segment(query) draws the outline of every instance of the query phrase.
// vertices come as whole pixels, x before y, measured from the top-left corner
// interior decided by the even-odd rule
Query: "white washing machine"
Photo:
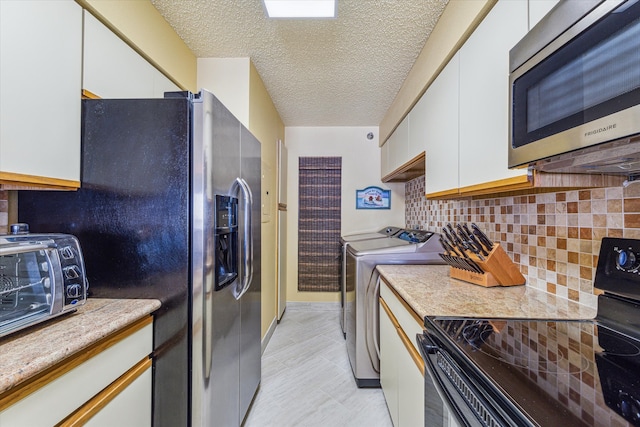
[[[345,329],[346,325],[345,317],[346,313],[344,308],[345,304],[346,290],[346,255],[347,247],[352,243],[366,240],[387,239],[396,235],[405,230],[401,228],[393,226],[388,226],[376,231],[352,234],[341,236],[340,243],[341,244],[340,275],[341,303],[341,311],[340,322],[343,334],[346,337]]]
[[[348,246],[346,257],[346,291],[344,308],[345,310],[346,338],[349,360],[358,387],[380,387],[379,362],[379,317],[378,309],[379,289],[377,265],[390,264],[445,264],[438,254],[444,252],[439,240],[439,234],[421,230],[404,230],[389,239],[354,242]]]

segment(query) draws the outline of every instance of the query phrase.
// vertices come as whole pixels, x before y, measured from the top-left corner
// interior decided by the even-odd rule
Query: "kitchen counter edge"
[[[161,306],[160,301],[153,299],[112,299],[90,298],[77,311],[26,329],[8,336],[0,338],[0,359],[3,365],[0,371],[0,394],[7,392],[45,370],[82,351],[98,341],[124,328],[138,320],[150,315]]]
[[[442,265],[378,265],[377,269],[387,284],[391,286],[420,317],[436,316],[494,318],[559,319],[593,319],[596,315],[596,309],[539,290],[526,285],[505,287],[482,287],[449,277],[449,267]]]

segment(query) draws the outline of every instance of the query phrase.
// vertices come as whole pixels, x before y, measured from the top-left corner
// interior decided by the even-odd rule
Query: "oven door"
[[[16,246],[0,248],[0,337],[48,318],[54,314],[62,311],[62,281],[60,265],[54,245],[44,244],[25,244]]]
[[[452,427],[467,426],[482,426],[483,424],[476,422],[476,418],[467,407],[466,403],[461,398],[448,379],[440,370],[437,363],[439,349],[425,331],[422,335],[417,335],[418,347],[425,362],[426,371],[425,376],[425,427],[434,426]]]
[[[533,425],[526,419],[509,413],[496,399],[496,392],[482,374],[475,369],[435,336],[426,329],[417,339],[429,376],[425,375],[425,396],[436,391],[442,400],[443,409],[444,425],[452,426],[485,427],[497,427],[518,425],[524,427]],[[425,418],[437,416],[437,410],[431,414],[426,413]],[[425,411],[429,411],[428,405],[425,405]]]

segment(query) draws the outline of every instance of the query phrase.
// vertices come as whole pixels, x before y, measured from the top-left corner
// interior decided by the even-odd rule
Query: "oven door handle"
[[[15,246],[13,245],[4,247],[0,247],[0,256],[18,254],[38,251],[41,250],[53,249],[57,248],[57,244],[52,242],[50,243],[43,243],[27,244]]]
[[[435,354],[439,348],[427,334],[423,333],[424,334],[417,334],[416,338],[418,342],[419,346],[426,363],[427,354]]]
[[[429,335],[426,330],[421,334],[417,334],[416,339],[419,345],[418,346],[425,363],[425,376],[429,375],[438,394],[439,394],[445,408],[448,412],[450,416],[454,417],[459,426],[470,427],[483,427],[463,402],[460,407],[451,393],[456,393],[448,389],[444,382],[450,379],[441,377],[445,374],[439,374],[436,360],[439,353],[443,351]]]

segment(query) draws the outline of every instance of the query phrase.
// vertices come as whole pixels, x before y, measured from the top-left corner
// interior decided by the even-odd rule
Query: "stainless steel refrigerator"
[[[83,248],[91,297],[122,298],[158,298],[163,302],[154,322],[153,385],[153,426],[237,426],[242,423],[260,382],[261,333],[260,322],[260,182],[261,154],[259,142],[210,92],[202,91],[196,95],[185,92],[167,93],[164,99],[83,100],[82,135],[82,188],[74,192],[44,192],[21,191],[18,197],[18,220],[30,224],[32,232],[66,232],[77,236]]]

